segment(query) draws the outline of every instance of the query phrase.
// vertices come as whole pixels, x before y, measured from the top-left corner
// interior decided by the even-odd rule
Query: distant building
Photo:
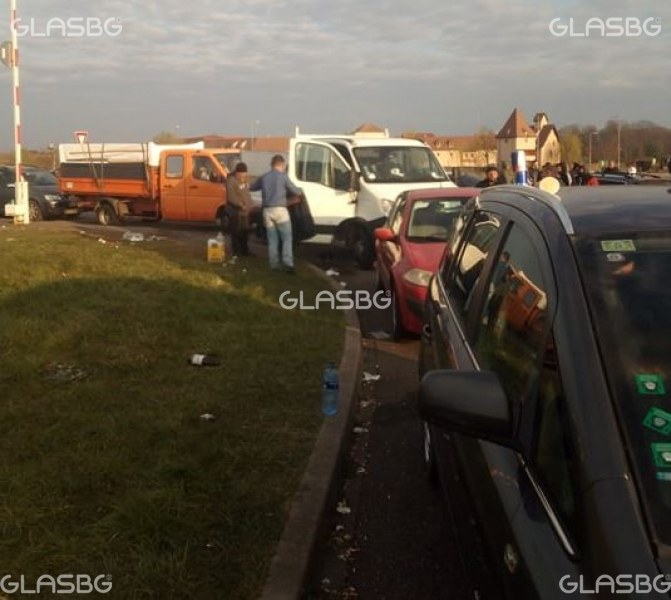
[[[447,169],[484,168],[489,164],[497,162],[497,150],[493,147],[484,147],[485,138],[479,135],[469,136],[439,136],[432,133],[422,133],[412,132],[403,134],[403,137],[417,139],[427,144],[433,151],[442,166]]]
[[[555,126],[550,123],[546,113],[539,112],[534,115],[533,125],[530,125],[519,108],[515,108],[497,135],[497,146],[501,165],[508,167],[510,164],[512,153],[524,149],[528,165],[535,161],[540,165],[547,163],[557,163],[561,161],[561,151],[558,132]]]

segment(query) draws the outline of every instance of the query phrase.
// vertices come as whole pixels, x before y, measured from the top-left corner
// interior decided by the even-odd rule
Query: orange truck
[[[240,159],[240,151],[235,149],[205,149],[202,143],[190,144],[160,145],[152,142],[129,144],[103,143],[59,144],[59,177],[61,194],[76,198],[80,211],[94,210],[101,225],[117,224],[127,216],[136,216],[154,220],[217,222],[222,218],[226,200],[226,177]]]

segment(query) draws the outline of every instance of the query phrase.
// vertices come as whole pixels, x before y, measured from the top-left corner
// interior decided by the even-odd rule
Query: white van
[[[291,138],[288,159],[288,177],[305,193],[318,233],[310,242],[329,243],[335,238],[343,241],[354,250],[357,262],[361,268],[371,268],[374,261],[374,245],[373,230],[383,225],[392,204],[401,192],[411,189],[438,187],[455,187],[428,146],[417,140],[402,138],[390,138],[387,132],[378,134],[312,135],[300,134],[297,127],[295,136]]]

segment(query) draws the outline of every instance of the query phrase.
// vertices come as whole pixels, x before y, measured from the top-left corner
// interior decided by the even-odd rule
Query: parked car
[[[438,477],[465,556],[485,558],[469,560],[471,585],[483,597],[559,599],[570,593],[580,597],[598,597],[669,598],[671,566],[671,197],[666,189],[652,186],[620,188],[561,188],[560,198],[533,188],[504,186],[483,190],[479,198],[468,202],[456,223],[449,250],[429,285],[420,353],[420,412],[425,422],[424,455],[428,474]],[[487,589],[485,572],[495,573],[496,582]]]
[[[445,248],[446,240],[454,219],[461,209],[464,202],[479,192],[473,188],[435,188],[406,191],[400,194],[393,205],[385,226],[375,230],[376,271],[380,287],[390,292],[392,299],[393,331],[395,338],[406,332],[419,334],[421,330],[426,289],[430,278],[436,268]]]
[[[600,185],[628,185],[632,184],[639,185],[664,185],[671,186],[671,179],[654,175],[645,174],[639,175],[632,175],[624,173],[595,173],[594,176],[596,178]]]
[[[22,171],[24,178],[28,183],[29,205],[29,217],[31,221],[61,217],[74,217],[78,215],[77,203],[74,199],[61,195],[57,178],[50,171],[28,166],[23,166]],[[5,205],[14,201],[15,195],[15,166],[0,165],[0,209],[5,217]]]

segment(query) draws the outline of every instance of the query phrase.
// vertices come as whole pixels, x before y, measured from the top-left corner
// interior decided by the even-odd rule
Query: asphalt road
[[[315,558],[316,568],[307,598],[311,600],[343,599],[380,600],[423,600],[468,598],[461,568],[461,557],[442,502],[425,477],[422,459],[423,444],[421,423],[416,408],[418,339],[409,339],[398,343],[377,339],[381,333],[391,331],[391,310],[372,309],[359,312],[364,346],[363,371],[381,378],[361,386],[358,409],[340,489],[338,505],[333,507],[329,526],[330,536]],[[374,290],[374,275],[372,271],[359,271],[345,251],[336,252],[327,259],[319,249],[305,246],[301,251],[303,257],[324,268],[335,268],[348,289]]]

